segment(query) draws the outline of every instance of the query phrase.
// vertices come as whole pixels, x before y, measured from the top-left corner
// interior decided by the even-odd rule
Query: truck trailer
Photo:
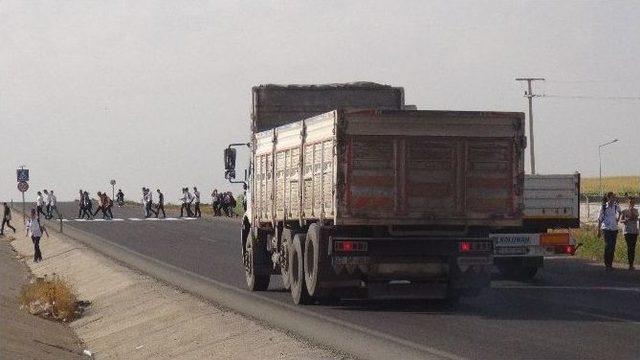
[[[265,85],[253,87],[252,139],[246,144],[232,144],[225,151],[226,178],[235,182],[236,146],[249,146],[250,159],[244,182],[247,191],[247,211],[243,218],[240,241],[247,285],[251,291],[266,291],[273,275],[280,275],[285,288],[290,290],[294,303],[299,304],[349,297],[384,298],[433,298],[455,300],[462,296],[474,296],[490,284],[493,248],[490,235],[523,226],[524,147],[524,114],[511,112],[406,110],[403,88],[369,83],[296,86]]]
[[[539,269],[543,267],[545,257],[565,257],[574,255],[577,247],[575,240],[568,229],[580,228],[580,173],[572,174],[544,174],[526,175],[524,185],[524,203],[523,226],[519,228],[504,230],[508,232],[491,234],[491,238],[494,242],[494,263],[502,275],[507,278],[519,280],[530,280],[535,276]]]

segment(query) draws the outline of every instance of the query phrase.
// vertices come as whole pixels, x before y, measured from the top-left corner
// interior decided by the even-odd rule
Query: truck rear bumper
[[[490,246],[483,247],[489,241],[485,239],[481,247],[472,246],[475,251],[468,253],[460,253],[458,243],[466,239],[426,240],[408,239],[367,239],[368,246],[357,244],[362,250],[353,254],[346,254],[342,252],[333,252],[329,257],[329,270],[321,284],[321,288],[344,291],[359,289],[359,297],[382,299],[391,298],[442,298],[452,291],[461,295],[473,295],[490,285],[493,262]],[[354,243],[364,241],[359,239],[353,239]]]

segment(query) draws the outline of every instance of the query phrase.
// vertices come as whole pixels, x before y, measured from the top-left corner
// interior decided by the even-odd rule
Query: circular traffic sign
[[[29,188],[28,182],[22,181],[20,182],[19,182],[17,186],[18,190],[22,192],[26,192]]]
[[[110,183],[112,186],[116,185],[116,181],[115,180],[111,180]]]

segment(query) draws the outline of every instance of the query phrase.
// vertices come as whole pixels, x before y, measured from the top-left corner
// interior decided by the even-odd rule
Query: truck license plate
[[[527,253],[527,248],[525,247],[500,247],[496,248],[496,254],[499,255],[523,255]]]

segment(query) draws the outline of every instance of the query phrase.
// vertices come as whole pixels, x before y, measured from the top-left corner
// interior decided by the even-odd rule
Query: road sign
[[[28,169],[20,168],[22,169],[17,169],[17,181],[20,182],[25,182],[29,181],[29,171]]]
[[[27,182],[25,181],[20,181],[17,186],[18,190],[23,193],[27,191],[29,188],[29,186]]]
[[[113,187],[114,186],[116,185],[116,180],[111,180],[110,183]]]

